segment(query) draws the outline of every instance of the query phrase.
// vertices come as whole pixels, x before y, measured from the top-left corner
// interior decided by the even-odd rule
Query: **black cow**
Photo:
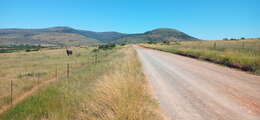
[[[73,53],[74,52],[70,49],[66,49],[66,52],[68,56],[72,55]]]

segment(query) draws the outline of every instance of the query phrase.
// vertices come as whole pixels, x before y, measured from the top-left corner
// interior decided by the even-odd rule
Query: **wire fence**
[[[10,79],[10,84],[9,88],[9,93],[4,96],[0,96],[0,111],[1,113],[1,109],[5,109],[13,106],[32,94],[33,93],[37,91],[43,86],[47,85],[47,84],[55,81],[66,80],[70,80],[70,79],[79,69],[90,66],[91,65],[95,65],[99,63],[99,62],[105,58],[103,57],[108,55],[108,54],[104,52],[95,52],[87,57],[86,56],[86,61],[77,63],[78,62],[73,61],[65,64],[57,64],[53,66],[55,66],[55,70],[49,71],[47,75],[44,73],[36,72],[37,70],[26,73],[24,73],[28,76],[32,77],[32,80],[36,82],[30,87],[22,86],[24,85],[19,83],[21,82],[15,82],[15,80]],[[17,77],[21,79],[23,78],[21,77]],[[25,91],[21,91],[21,87],[23,90]],[[72,56],[67,56],[70,57]]]

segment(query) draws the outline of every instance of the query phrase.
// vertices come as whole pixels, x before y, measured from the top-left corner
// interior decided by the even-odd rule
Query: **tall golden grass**
[[[95,64],[91,63],[86,66],[82,66],[82,68],[75,71],[72,75],[69,80],[62,80],[50,85],[46,88],[41,90],[0,116],[0,118],[7,120],[11,119],[20,120],[33,120],[37,119],[48,120],[162,120],[163,116],[160,111],[159,106],[157,102],[150,93],[149,85],[142,72],[141,66],[133,49],[127,48],[121,49],[117,49],[102,51],[98,53],[98,62]]]
[[[99,79],[97,83],[94,85],[89,98],[84,105],[84,106],[81,118],[89,120],[162,120],[163,118],[161,112],[160,114],[158,103],[151,96],[149,86],[146,79],[145,79],[144,75],[141,71],[141,66],[137,58],[136,53],[132,50],[128,50],[123,53],[127,55],[122,60],[111,63],[114,67],[111,71],[107,73]]]

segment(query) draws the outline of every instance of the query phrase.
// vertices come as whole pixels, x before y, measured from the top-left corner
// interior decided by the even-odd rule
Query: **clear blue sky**
[[[137,33],[161,27],[174,28],[178,29],[193,36],[203,39],[221,39],[225,37],[260,37],[260,0],[90,0],[13,0],[0,0],[0,28],[43,28],[57,26],[68,26],[79,29],[98,31],[115,31],[127,33]]]

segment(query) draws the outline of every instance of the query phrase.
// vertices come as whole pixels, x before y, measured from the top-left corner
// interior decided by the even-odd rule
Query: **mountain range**
[[[194,41],[200,39],[195,38],[175,29],[165,28],[161,28],[150,31],[144,33],[132,34],[128,34],[117,32],[98,32],[83,30],[74,29],[69,27],[50,27],[52,28],[36,29],[0,29],[0,45],[21,44],[31,44],[60,45],[65,45],[69,46],[82,45],[92,45],[108,43],[140,43],[149,42],[176,41]]]

